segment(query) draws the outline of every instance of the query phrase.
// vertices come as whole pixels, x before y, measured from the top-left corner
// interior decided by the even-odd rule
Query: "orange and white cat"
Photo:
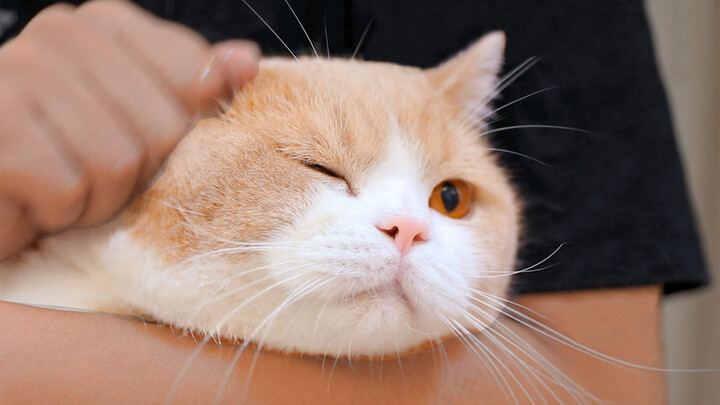
[[[487,297],[505,297],[518,246],[520,206],[506,174],[496,163],[488,144],[481,136],[488,103],[494,96],[505,44],[503,33],[490,33],[446,63],[428,70],[391,64],[332,59],[264,59],[258,77],[237,96],[226,114],[200,122],[171,156],[163,175],[114,222],[93,230],[69,232],[40,242],[38,250],[29,250],[0,265],[0,300],[133,314],[192,331],[252,342],[278,351],[336,356],[380,356],[405,352],[465,329],[483,329],[497,316],[497,305],[478,305]]]

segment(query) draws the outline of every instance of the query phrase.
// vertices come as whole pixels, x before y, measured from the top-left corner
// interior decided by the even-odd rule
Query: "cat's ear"
[[[478,40],[465,50],[438,66],[427,71],[430,79],[437,88],[453,99],[462,107],[474,104],[488,104],[495,95],[494,93],[498,75],[503,64],[506,39],[504,33],[500,31],[495,31],[485,35]]]

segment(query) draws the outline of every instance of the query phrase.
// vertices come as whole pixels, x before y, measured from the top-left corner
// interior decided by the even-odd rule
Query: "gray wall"
[[[666,299],[664,305],[664,328],[667,368],[720,368],[720,55],[720,0],[645,0],[647,10],[653,32],[662,75],[669,95],[680,149],[682,154],[698,225],[703,239],[706,257],[713,272],[714,286],[701,291],[677,294]],[[674,405],[687,404],[720,404],[720,373],[668,373],[669,403]]]

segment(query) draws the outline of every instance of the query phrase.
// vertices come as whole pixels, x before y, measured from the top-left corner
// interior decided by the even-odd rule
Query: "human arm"
[[[218,101],[228,97],[256,74],[258,59],[257,47],[247,42],[231,41],[212,46],[198,35],[179,25],[158,19],[125,1],[93,1],[76,8],[66,5],[55,5],[44,10],[15,38],[0,48],[0,261],[36,238],[72,228],[97,226],[110,220],[140,191],[149,184],[167,156],[200,117],[220,112]]]
[[[0,395],[5,403],[164,402],[184,366],[198,345],[192,339],[155,326],[112,316],[53,311],[0,302]],[[452,339],[438,348],[397,360],[378,362],[354,362],[350,367],[347,362],[312,358],[293,358],[261,352],[249,384],[246,398],[249,403],[271,404],[292,402],[298,404],[335,403],[482,403],[493,404],[509,402],[488,366],[465,347],[459,339]],[[525,295],[517,298],[517,302],[547,316],[542,322],[571,338],[606,355],[645,366],[661,367],[659,286]],[[600,398],[621,403],[655,404],[664,402],[664,375],[660,372],[646,371],[604,362],[546,338],[515,321],[505,318],[500,321],[581,386]],[[179,380],[171,403],[212,403],[228,370],[233,367],[228,386],[222,393],[222,403],[236,403],[243,396],[243,389],[256,352],[248,350],[234,361],[237,348],[208,344]],[[572,398],[560,388],[548,383],[563,400],[572,403]],[[518,386],[513,389],[521,403],[529,402]],[[522,379],[522,371],[507,361],[510,372]],[[477,334],[481,341],[493,347],[489,340]],[[552,396],[545,391],[544,396],[553,403]]]

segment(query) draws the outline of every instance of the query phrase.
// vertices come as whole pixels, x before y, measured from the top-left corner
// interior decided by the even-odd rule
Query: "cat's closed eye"
[[[437,185],[433,190],[429,202],[429,206],[439,212],[453,219],[460,219],[464,217],[469,213],[473,200],[473,195],[471,186],[467,182],[460,180],[446,180]]]
[[[310,168],[314,170],[329,176],[337,178],[343,180],[345,180],[344,176],[326,167],[308,160],[303,160],[301,163],[305,166]]]

